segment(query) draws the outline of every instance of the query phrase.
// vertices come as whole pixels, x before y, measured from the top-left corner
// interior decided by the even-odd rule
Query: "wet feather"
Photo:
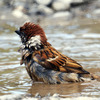
[[[19,33],[17,33],[21,38],[22,42],[24,46],[18,51],[20,51],[22,55],[21,64],[25,63],[26,67],[27,65],[26,69],[31,79],[38,81],[41,80],[48,83],[55,83],[63,81],[80,81],[81,79],[81,77],[79,76],[86,74],[89,75],[87,74],[91,75],[90,74],[88,71],[84,70],[82,66],[74,60],[70,58],[69,57],[64,55],[58,51],[54,48],[52,46],[47,40],[45,33],[41,27],[40,26],[33,23],[27,22],[29,23],[25,23],[22,27],[21,26],[19,31],[15,31]],[[75,78],[72,76],[75,75]],[[80,77],[80,80],[79,78]]]

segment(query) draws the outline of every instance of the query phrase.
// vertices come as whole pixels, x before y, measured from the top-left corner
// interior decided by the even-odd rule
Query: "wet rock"
[[[0,0],[0,6],[4,5],[3,4],[3,0]]]
[[[38,6],[36,4],[32,4],[30,7],[29,11],[29,15],[34,15],[38,10]]]
[[[17,18],[23,18],[21,17],[26,18],[27,18],[27,15],[24,14],[24,10],[25,11],[23,6],[19,6],[14,10],[12,11],[12,15]]]
[[[12,3],[15,8],[17,8],[19,6],[25,6],[25,2],[26,4],[25,0],[24,1],[24,2],[20,0],[21,1],[17,0],[13,0],[15,1]]]
[[[72,16],[70,12],[66,11],[64,12],[56,12],[53,16],[53,18],[66,17],[66,19],[72,18],[70,17]]]
[[[72,3],[82,3],[86,0],[73,0]]]
[[[70,3],[71,5],[72,0],[55,0],[52,5],[53,9],[57,11],[61,11],[66,10],[70,8]]]
[[[89,1],[90,2],[89,0],[55,0],[52,5],[53,9],[57,11],[62,11],[67,10],[72,7],[72,5],[80,6],[78,5],[86,2],[87,2],[87,5]]]
[[[51,0],[36,0],[37,3],[41,5],[48,5],[53,1]]]
[[[39,11],[43,13],[45,14],[43,15],[49,15],[53,14],[53,10],[50,8],[43,5],[39,5],[38,7],[38,11]]]
[[[100,17],[100,9],[97,9],[93,11],[92,16],[95,17]]]

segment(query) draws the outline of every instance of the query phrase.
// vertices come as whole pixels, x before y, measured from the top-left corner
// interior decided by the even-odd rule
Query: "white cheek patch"
[[[40,36],[38,35],[36,36],[30,38],[30,39],[26,44],[26,46],[30,48],[33,47],[34,47],[36,50],[38,45],[38,49],[40,47],[41,43]]]

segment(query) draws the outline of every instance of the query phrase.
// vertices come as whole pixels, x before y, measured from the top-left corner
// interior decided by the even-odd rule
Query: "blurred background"
[[[32,85],[30,78],[28,76],[24,65],[20,66],[20,61],[21,57],[19,52],[18,54],[18,48],[19,48],[21,44],[20,39],[14,31],[20,27],[24,23],[28,21],[30,21],[40,25],[44,30],[48,39],[48,40],[56,49],[80,63],[85,69],[97,75],[100,75],[100,0],[0,0],[0,96],[1,94],[0,99],[2,95],[12,94],[16,95],[17,94],[21,95],[22,94],[26,95],[27,94],[33,96],[37,93],[40,93],[40,95],[45,96],[49,93],[54,94],[54,93],[58,93],[62,95],[64,95],[68,98],[81,96],[90,97],[94,97],[98,99],[99,100],[100,98],[100,82],[96,81],[89,82],[83,83],[74,83],[65,85],[49,85],[37,83]]]
[[[26,21],[32,21],[36,23],[37,23],[41,22],[43,24],[45,19],[45,24],[48,24],[46,25],[53,23],[51,24],[57,25],[57,23],[59,23],[59,25],[63,25],[64,23],[67,24],[69,20],[70,21],[77,19],[82,18],[92,19],[92,20],[99,19],[100,15],[100,1],[98,0],[0,0],[0,21],[6,22],[11,24],[11,23],[15,25],[21,23],[21,24]],[[81,22],[83,21],[84,23],[83,19],[81,21]],[[63,22],[61,23],[58,22]],[[40,21],[44,21],[42,22]]]

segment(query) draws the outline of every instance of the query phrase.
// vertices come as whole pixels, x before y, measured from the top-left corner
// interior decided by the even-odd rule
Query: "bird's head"
[[[20,29],[15,31],[20,37],[23,45],[29,45],[30,43],[30,46],[34,46],[39,45],[41,44],[46,45],[47,41],[47,39],[45,35],[45,33],[41,27],[40,26],[30,22],[25,23],[22,27],[21,25]]]

